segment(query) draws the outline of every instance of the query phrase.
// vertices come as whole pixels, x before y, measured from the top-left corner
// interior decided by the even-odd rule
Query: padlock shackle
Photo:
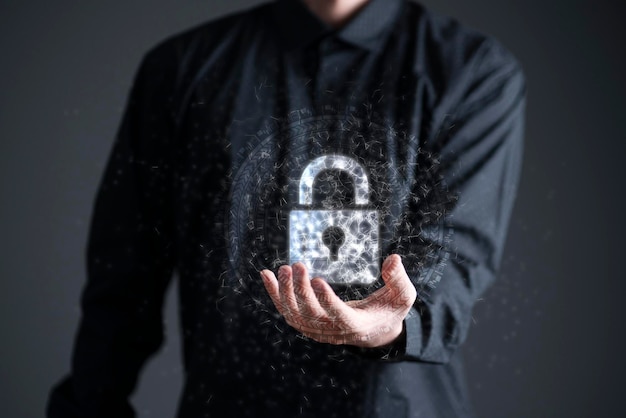
[[[346,156],[333,154],[319,157],[309,163],[303,172],[300,178],[299,189],[299,205],[313,205],[313,185],[318,174],[325,170],[340,170],[345,172],[352,176],[354,180],[355,194],[355,205],[367,205],[369,202],[369,185],[368,178],[364,169],[356,160]]]

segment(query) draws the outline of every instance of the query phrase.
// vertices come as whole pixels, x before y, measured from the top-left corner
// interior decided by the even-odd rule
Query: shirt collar
[[[290,50],[303,47],[323,37],[332,33],[341,40],[359,47],[370,50],[376,50],[394,25],[399,16],[404,0],[370,0],[345,26],[336,30],[326,24],[311,12],[301,0],[276,0],[273,6],[273,13],[281,41],[286,49]]]

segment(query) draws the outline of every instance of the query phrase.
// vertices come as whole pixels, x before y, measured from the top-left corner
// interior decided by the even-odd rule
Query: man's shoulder
[[[409,27],[413,30],[416,40],[415,44],[422,59],[416,62],[417,72],[437,77],[444,77],[449,80],[465,75],[469,72],[476,73],[481,66],[487,72],[487,67],[496,68],[507,68],[511,70],[519,70],[521,66],[514,54],[498,39],[494,36],[472,27],[453,17],[438,13],[418,3],[408,2]]]
[[[270,11],[270,3],[265,3],[255,7],[235,12],[206,21],[169,36],[157,43],[145,53],[145,60],[166,56],[178,62],[191,52],[198,56],[208,55],[213,50],[229,43],[237,41],[243,33],[253,32],[266,20],[266,16]]]

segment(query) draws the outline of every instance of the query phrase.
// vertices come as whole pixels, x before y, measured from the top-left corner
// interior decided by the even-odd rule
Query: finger
[[[273,272],[269,270],[265,269],[260,272],[260,275],[263,281],[265,287],[271,299],[279,313],[284,316],[284,310],[280,299],[279,286],[278,282]]]
[[[303,320],[308,323],[309,327],[313,323],[326,316],[325,311],[321,306],[313,290],[306,267],[301,263],[295,263],[292,267],[294,291],[299,312]]]
[[[417,293],[415,288],[407,274],[402,263],[400,256],[396,254],[391,254],[384,262],[382,268],[382,276],[383,280],[393,294],[393,298],[395,303],[406,305],[412,305],[416,298]]]
[[[320,278],[315,278],[311,281],[311,285],[318,301],[321,306],[326,312],[331,320],[340,322],[344,324],[351,325],[352,309],[336,295],[332,288],[326,282]]]
[[[289,321],[293,316],[298,314],[298,308],[294,292],[293,280],[291,267],[283,264],[278,271],[278,280],[280,300],[284,310],[283,316]]]

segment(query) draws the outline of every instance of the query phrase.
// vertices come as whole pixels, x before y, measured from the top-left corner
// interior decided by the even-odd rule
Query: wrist
[[[364,335],[360,340],[354,342],[352,345],[363,348],[371,348],[384,349],[394,347],[399,341],[404,339],[405,328],[404,325],[404,320],[393,326],[392,328],[386,327],[382,328],[376,332]]]
[[[401,325],[401,329],[400,333],[397,337],[387,344],[378,346],[368,345],[369,346],[352,344],[350,345],[345,345],[348,352],[361,357],[373,360],[397,360],[402,358],[406,353],[407,336],[406,335],[406,325],[404,320]]]

